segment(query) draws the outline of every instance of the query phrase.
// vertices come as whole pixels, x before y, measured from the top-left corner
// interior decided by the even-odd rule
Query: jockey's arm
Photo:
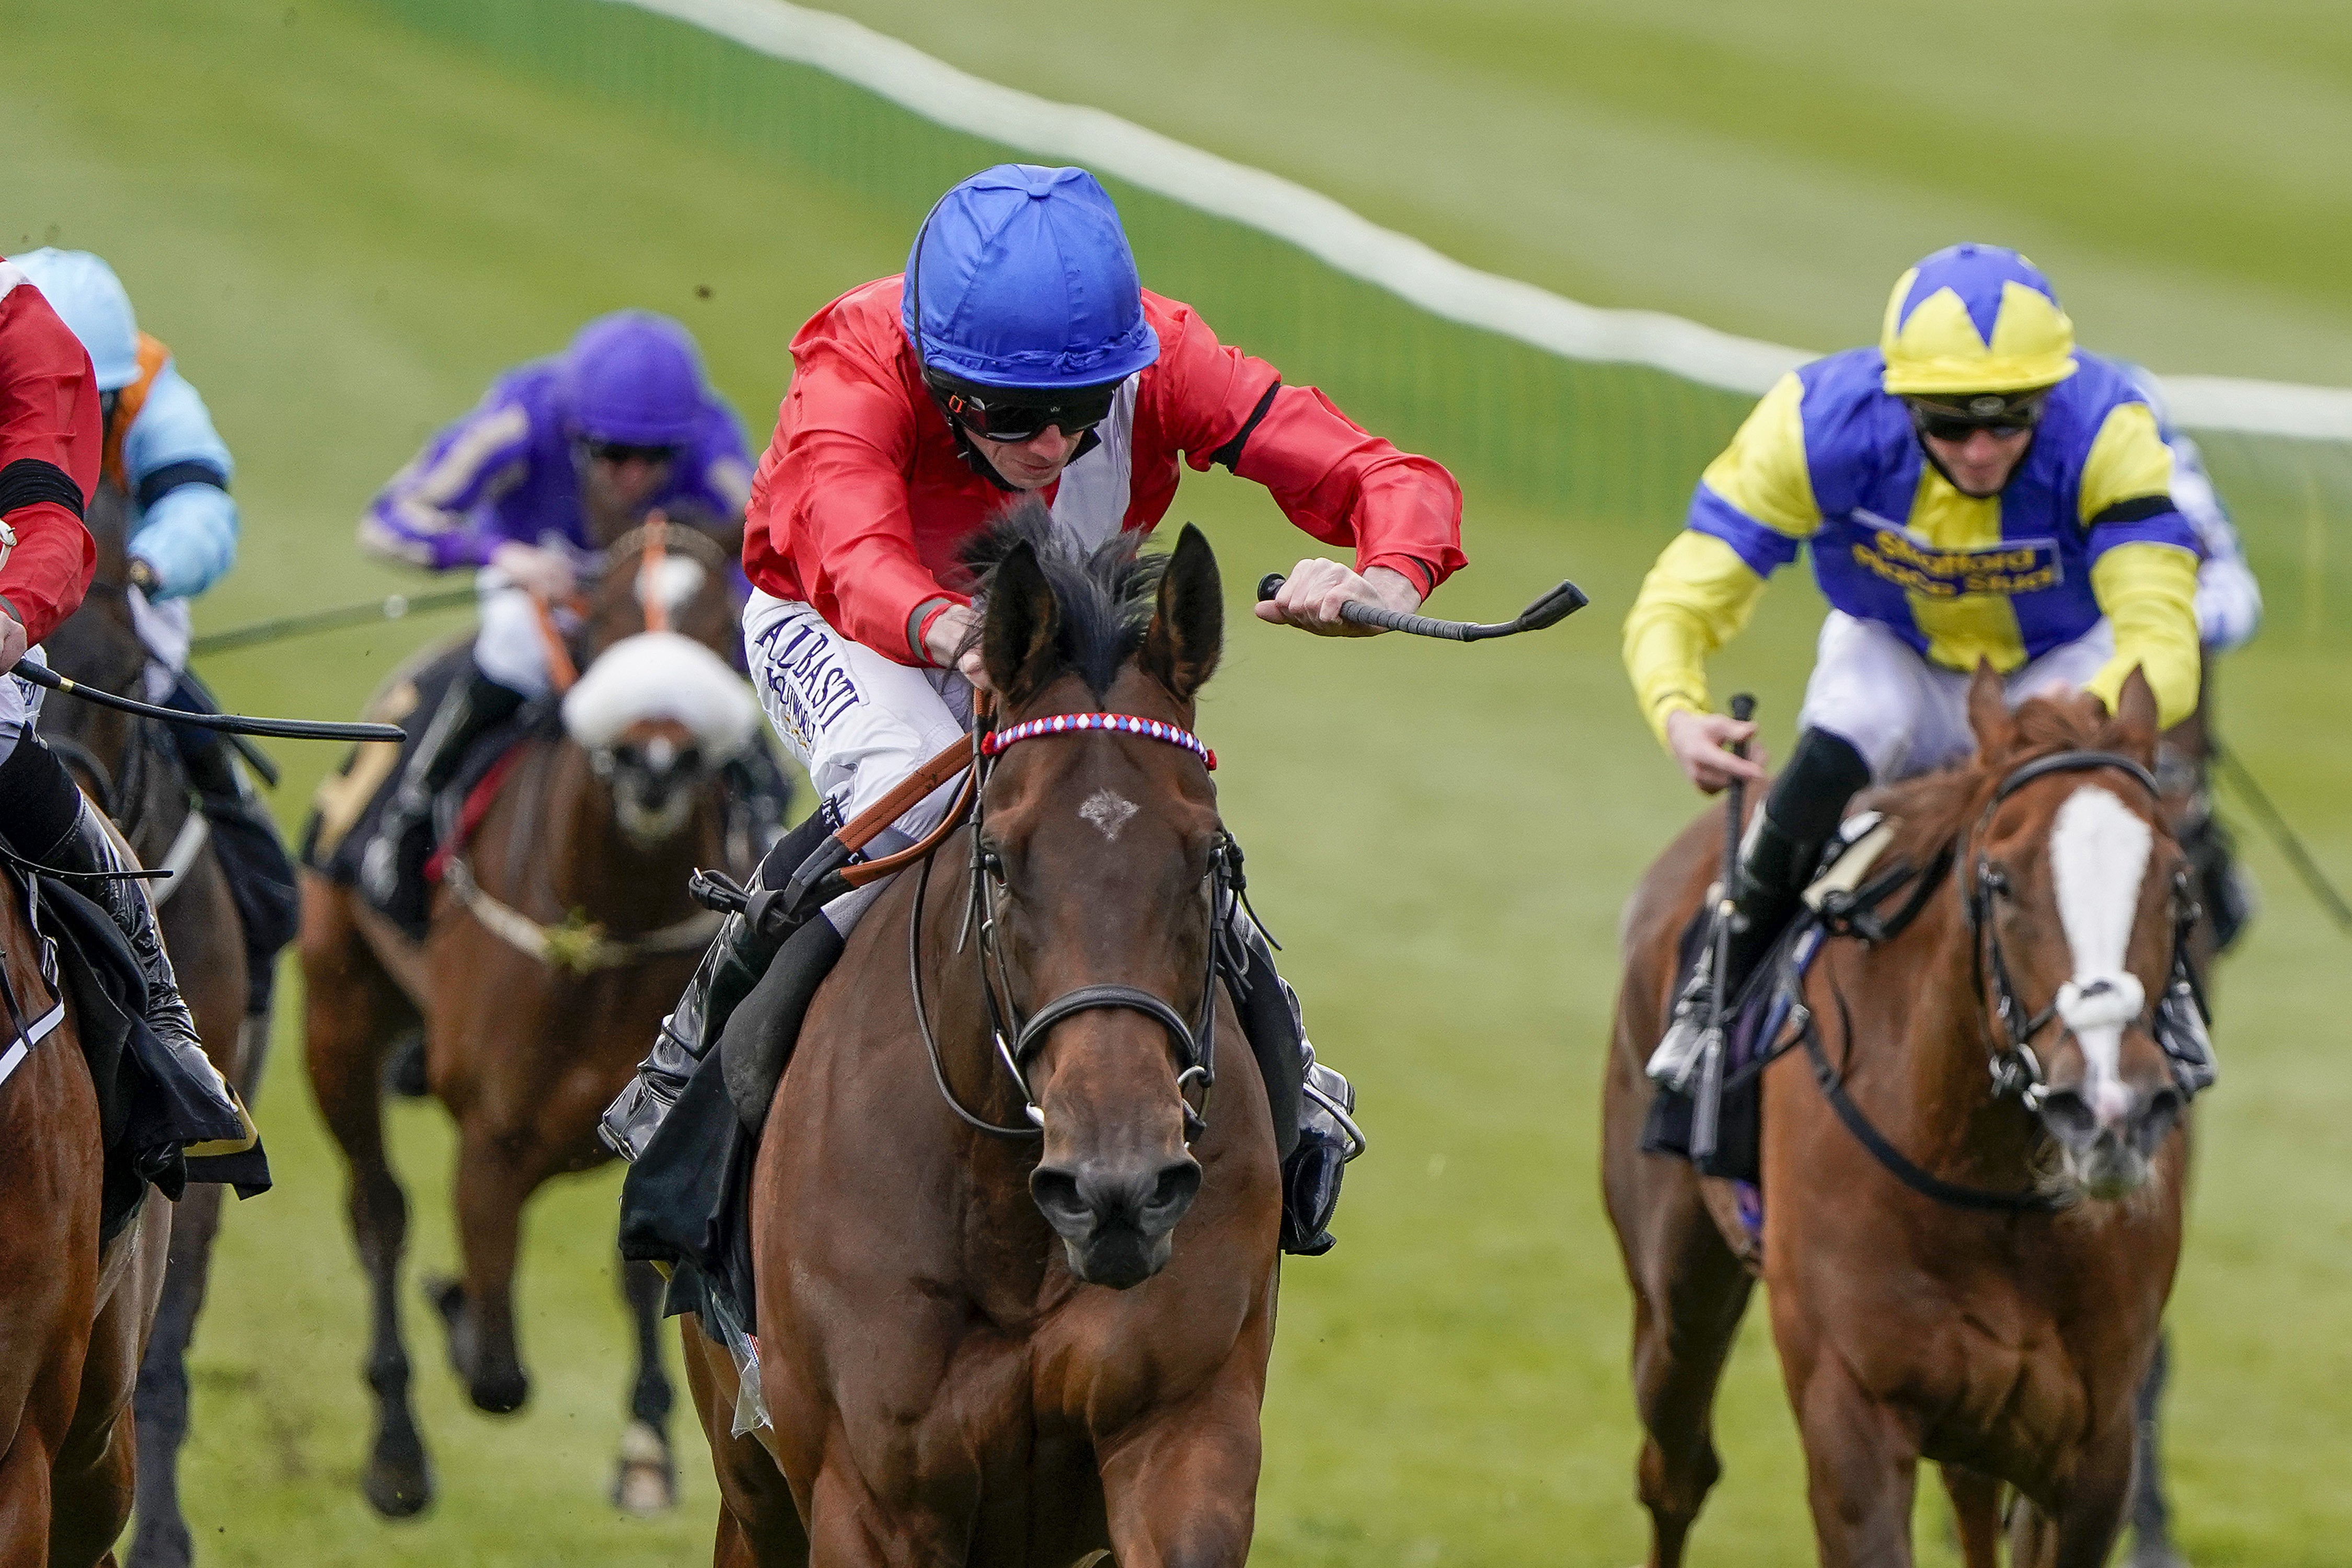
[[[201,595],[234,564],[239,539],[239,512],[228,491],[235,465],[195,388],[169,363],[155,379],[122,443],[124,471],[141,511],[139,526],[128,544],[132,560],[144,563],[152,581],[147,596],[157,601]]]
[[[1354,564],[1310,558],[1295,565],[1276,600],[1255,607],[1259,617],[1326,635],[1361,636],[1372,631],[1340,620],[1339,606],[1352,598],[1410,613],[1466,561],[1459,546],[1463,496],[1444,467],[1363,431],[1315,387],[1284,385],[1273,366],[1222,343],[1192,310],[1180,307],[1161,337],[1161,358],[1147,383],[1150,403],[1141,415],[1155,421],[1196,471],[1222,462],[1234,473],[1265,486],[1294,525],[1326,544],[1353,548]]]
[[[1821,525],[1806,462],[1801,418],[1801,384],[1793,373],[1782,379],[1749,415],[1727,448],[1707,468],[1694,495],[1685,529],[1669,544],[1649,574],[1625,622],[1622,652],[1643,716],[1670,752],[1701,788],[1717,788],[1733,775],[1760,780],[1762,770],[1723,752],[1723,742],[1748,739],[1754,728],[1710,712],[1704,661],[1744,628],[1772,572],[1794,560],[1801,543]]]
[[[487,565],[500,544],[509,542],[476,523],[476,513],[527,477],[531,418],[522,403],[493,397],[439,435],[378,494],[360,523],[358,537],[362,549],[382,558],[440,572]]]
[[[2108,415],[2085,461],[2080,496],[2081,519],[2091,537],[2093,592],[2115,635],[2115,655],[2084,686],[2115,710],[2123,683],[2134,668],[2142,669],[2157,700],[2160,725],[2168,727],[2189,716],[2198,703],[2201,657],[2196,604],[2200,554],[2195,531],[2169,495],[2174,465],[2151,411],[2140,403],[2121,404]]]
[[[0,262],[0,517],[9,542],[0,552],[0,671],[12,668],[28,646],[41,640],[79,605],[95,569],[95,544],[80,519],[99,479],[103,439],[100,398],[89,355],[36,288],[7,264]]]
[[[2252,639],[2261,624],[2263,602],[2259,585],[2244,555],[2234,524],[2205,468],[2194,440],[2168,429],[2165,439],[2173,455],[2171,498],[2194,529],[2205,557],[2198,574],[2197,610],[2201,641],[2210,652],[2231,652]]]

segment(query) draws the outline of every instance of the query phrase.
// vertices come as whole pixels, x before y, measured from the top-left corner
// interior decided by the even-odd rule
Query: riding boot
[[[100,815],[81,795],[52,752],[28,735],[21,738],[0,767],[0,815],[11,849],[33,862],[67,875],[71,887],[102,909],[121,932],[146,984],[145,1023],[163,1049],[165,1062],[157,1066],[174,1080],[159,1086],[171,1107],[173,1131],[190,1156],[232,1155],[252,1148],[258,1135],[234,1090],[206,1058],[158,932],[152,903],[136,879],[114,875],[132,868]]]
[[[1236,911],[1234,921],[1246,963],[1234,988],[1245,1034],[1259,1062],[1278,1129],[1286,1118],[1296,1129],[1296,1144],[1277,1134],[1277,1149],[1282,1154],[1281,1250],[1297,1256],[1319,1256],[1337,1244],[1328,1228],[1338,1205],[1345,1165],[1363,1152],[1368,1142],[1353,1118],[1356,1090],[1338,1070],[1319,1061],[1303,1028],[1303,1012],[1294,991],[1275,969],[1270,943],[1245,913]]]
[[[1828,731],[1809,728],[1800,739],[1788,767],[1776,781],[1742,844],[1724,976],[1714,974],[1717,946],[1711,926],[1696,964],[1678,997],[1668,1031],[1651,1058],[1647,1071],[1653,1080],[1684,1091],[1690,1083],[1719,994],[1726,1011],[1737,1005],[1756,969],[1784,934],[1853,796],[1871,782],[1869,764],[1850,742]]]
[[[697,1068],[719,1038],[730,1016],[764,974],[787,938],[806,920],[805,912],[761,910],[759,916],[747,910],[728,914],[674,1011],[662,1020],[652,1051],[638,1067],[638,1075],[604,1111],[598,1129],[601,1141],[622,1159],[634,1163],[645,1151]],[[782,889],[813,853],[831,837],[834,824],[821,809],[773,845],[744,890],[747,896]]]
[[[473,742],[521,707],[528,698],[470,667],[447,690],[409,760],[362,859],[361,889],[373,906],[412,931],[424,923],[421,879],[414,873],[423,858],[421,837],[428,830],[435,795],[448,784]]]

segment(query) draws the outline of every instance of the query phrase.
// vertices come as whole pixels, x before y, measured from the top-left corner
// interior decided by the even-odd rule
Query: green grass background
[[[1320,1046],[1359,1081],[1379,1147],[1351,1174],[1338,1253],[1289,1269],[1269,1405],[1257,1561],[1272,1564],[1628,1563],[1641,1555],[1622,1281],[1595,1189],[1596,1091],[1621,901],[1651,853],[1696,808],[1634,715],[1615,656],[1617,619],[1673,520],[1650,506],[1538,506],[1459,452],[1475,567],[1440,601],[1447,613],[1496,617],[1572,572],[1596,607],[1548,636],[1475,649],[1313,640],[1239,619],[1201,722],[1224,759],[1220,787]],[[853,9],[1009,80],[1101,103],[1305,179],[1467,256],[1600,300],[1683,308],[1723,325],[1826,344],[1866,334],[1891,272],[1949,231],[1903,214],[2022,214],[2113,263],[2060,272],[2080,318],[2093,297],[2190,335],[2124,344],[2166,366],[2333,377],[2352,324],[2305,233],[2342,210],[2344,33],[2323,8],[2258,7],[2228,48],[2187,7],[1986,6],[1929,70],[1930,26],[1852,8],[1256,6],[1048,16],[983,3],[934,18],[866,0]],[[843,157],[690,133],[624,95],[578,89],[354,3],[147,0],[131,9],[0,2],[0,247],[56,241],[108,254],[211,404],[239,459],[246,556],[199,613],[208,627],[356,597],[413,581],[356,556],[350,526],[373,488],[506,363],[554,348],[594,311],[642,303],[688,321],[756,435],[771,421],[793,326],[832,293],[898,265],[912,225],[908,194],[845,177]],[[387,1527],[361,1504],[362,1293],[341,1222],[341,1175],[300,1082],[299,1016],[289,994],[261,1114],[281,1184],[231,1215],[198,1351],[188,1501],[208,1564],[694,1563],[707,1552],[714,1493],[688,1436],[686,1507],[666,1521],[620,1521],[601,1498],[622,1415],[625,1324],[610,1279],[611,1172],[551,1190],[531,1212],[520,1312],[535,1402],[504,1422],[467,1409],[420,1310],[410,1321],[420,1403],[444,1493],[425,1520]],[[2184,1537],[2200,1565],[2344,1563],[2352,1414],[2352,1090],[2339,997],[2346,950],[2271,853],[2255,847],[2273,906],[2223,979],[2224,1086],[2202,1105],[2194,1231],[2178,1295],[2173,1465]],[[2273,603],[2265,636],[2223,674],[2226,730],[2335,867],[2352,867],[2342,538],[2315,504],[2251,539]],[[1701,1529],[1702,1562],[1809,1563],[1800,1462],[1759,1313],[1720,1412],[1728,1474]],[[441,620],[339,634],[216,659],[205,672],[249,710],[342,713]],[[1207,528],[1235,590],[1303,552],[1261,491],[1222,477],[1188,478],[1174,515]],[[1791,576],[1720,671],[1759,692],[1783,749],[1819,606]],[[1283,301],[1250,300],[1251,275],[1207,276],[1163,215],[1138,224],[1146,277],[1181,267],[1206,312],[1247,345],[1281,341]],[[436,1110],[404,1109],[395,1131],[418,1215],[414,1265],[448,1268],[447,1142]],[[2138,189],[2210,216],[2128,229],[2067,224],[2069,194],[2134,212],[2111,158],[2119,139],[2163,163]],[[1614,102],[1623,145],[1734,202],[1696,229],[1686,188],[1544,130]],[[1378,346],[1286,370],[1360,407],[1378,388]],[[2211,80],[2300,138],[2270,142],[2190,88]],[[1845,81],[1900,33],[1915,63],[1864,95]],[[289,822],[331,754],[283,745]],[[1488,135],[1513,146],[1522,176],[1491,177],[1476,153]],[[2084,50],[2108,34],[2143,53],[2110,76]],[[1759,272],[1723,264],[1763,236],[1784,260]],[[1925,102],[1917,141],[1860,151]],[[1592,181],[1615,193],[1604,222],[1577,216]],[[1921,1510],[1928,1561],[1945,1562],[1933,1505]]]

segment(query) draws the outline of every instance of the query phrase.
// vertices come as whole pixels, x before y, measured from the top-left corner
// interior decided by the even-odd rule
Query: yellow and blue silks
[[[2041,273],[2013,250],[1960,245],[1929,257],[1896,283],[1880,345],[1827,356],[1786,375],[1760,402],[1699,482],[1684,531],[1658,559],[1625,623],[1624,656],[1644,713],[1661,737],[1673,711],[1706,709],[1704,659],[1742,628],[1768,577],[1809,544],[1821,589],[1839,611],[1885,625],[1934,665],[1966,673],[1986,659],[2004,674],[2089,632],[2103,616],[2112,622],[2116,653],[2086,687],[2113,707],[2131,669],[2144,669],[2168,726],[2194,710],[2200,669],[2194,600],[2200,546],[2169,494],[2173,459],[2144,396],[2120,365],[2074,348],[2073,328]],[[2008,392],[2050,386],[2031,447],[1999,496],[1965,496],[1927,458],[1900,393]]]

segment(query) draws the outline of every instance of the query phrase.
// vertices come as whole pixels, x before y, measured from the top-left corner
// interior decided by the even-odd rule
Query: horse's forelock
[[[2032,697],[2011,711],[2013,732],[2011,747],[1996,758],[1979,755],[1943,770],[1885,787],[1871,802],[1902,825],[1894,854],[1923,866],[1969,827],[2000,781],[2022,763],[2042,755],[2071,750],[2116,750],[2121,743],[2121,722],[2079,694]]]
[[[632,725],[651,719],[670,719],[685,726],[706,751],[719,756],[733,755],[751,743],[759,720],[758,706],[741,679],[703,644],[676,632],[647,632],[620,639],[597,658],[563,700],[562,717],[567,732],[580,744],[593,751],[611,744]]]
[[[1025,495],[1008,505],[991,526],[968,542],[960,555],[970,589],[983,605],[994,572],[1018,544],[1028,544],[1055,598],[1061,622],[1055,647],[1066,672],[1078,675],[1098,697],[1108,690],[1124,666],[1137,656],[1150,621],[1167,558],[1140,552],[1141,534],[1124,531],[1091,550],[1086,549],[1036,497]]]

